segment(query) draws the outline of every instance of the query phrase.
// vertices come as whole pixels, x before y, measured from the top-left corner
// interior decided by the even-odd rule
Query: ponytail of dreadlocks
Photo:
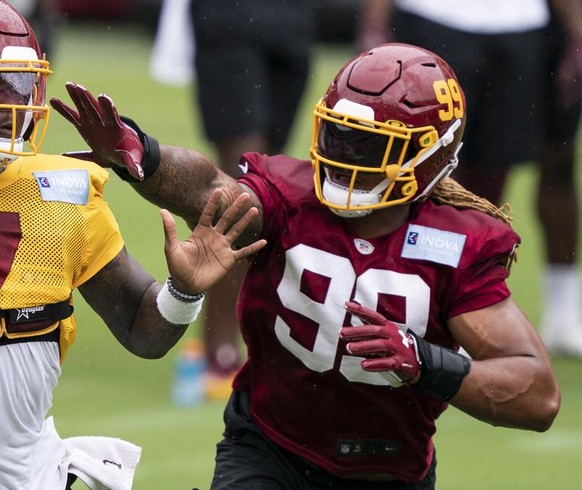
[[[435,187],[431,193],[429,198],[440,204],[450,205],[459,208],[466,208],[480,211],[502,221],[510,226],[513,219],[513,212],[509,203],[505,203],[500,207],[498,207],[486,199],[479,196],[469,191],[456,181],[449,177],[445,177]],[[512,263],[517,261],[517,255],[514,251],[508,258],[506,266],[508,270],[511,268]]]
[[[509,203],[506,203],[500,208],[489,201],[469,191],[456,181],[450,177],[446,177],[440,181],[430,194],[430,199],[438,203],[449,205],[459,208],[465,208],[474,209],[485,213],[510,225],[513,218],[513,212]]]

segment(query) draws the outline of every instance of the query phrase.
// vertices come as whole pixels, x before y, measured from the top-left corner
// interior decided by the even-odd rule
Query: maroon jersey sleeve
[[[244,174],[237,181],[251,188],[261,201],[263,208],[264,220],[263,237],[270,241],[278,235],[284,227],[287,213],[289,200],[298,202],[305,201],[310,201],[314,199],[313,191],[308,187],[303,186],[304,179],[298,178],[298,174],[307,175],[312,173],[310,161],[297,160],[281,155],[269,157],[258,153],[245,153],[241,158],[239,166]]]
[[[497,219],[478,211],[439,205],[430,201],[423,207],[421,220],[429,223],[433,227],[466,236],[458,267],[452,270],[451,284],[453,296],[447,312],[447,318],[490,306],[508,297],[510,292],[505,281],[509,275],[511,261],[520,242],[520,238],[508,225]]]

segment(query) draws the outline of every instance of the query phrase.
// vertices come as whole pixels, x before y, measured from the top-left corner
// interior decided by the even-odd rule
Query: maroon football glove
[[[144,147],[137,132],[121,120],[113,101],[108,95],[102,94],[95,98],[84,86],[67,81],[66,88],[77,111],[71,108],[57,98],[51,98],[50,103],[52,107],[75,127],[92,151],[68,152],[66,156],[92,161],[103,167],[120,167],[126,170],[133,179],[140,181],[144,179],[144,171],[141,164],[144,151]]]
[[[366,357],[361,363],[362,368],[367,371],[381,372],[385,374],[386,378],[392,386],[397,387],[414,380],[420,373],[420,363],[416,349],[415,337],[400,330],[397,325],[383,317],[380,313],[354,302],[346,302],[346,308],[349,313],[358,317],[365,324],[361,326],[344,326],[340,331],[341,338],[348,341],[347,347],[349,354]]]

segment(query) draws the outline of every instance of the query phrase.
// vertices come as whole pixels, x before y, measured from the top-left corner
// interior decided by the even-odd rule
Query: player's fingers
[[[73,125],[78,126],[80,121],[78,113],[73,109],[64,103],[59,99],[53,97],[50,99],[50,103],[51,107]]]
[[[384,371],[394,371],[398,370],[402,367],[400,362],[392,357],[381,357],[383,358],[371,359],[366,359],[361,362],[361,366],[364,370],[369,371],[375,372]]]
[[[198,225],[202,226],[211,227],[215,215],[219,205],[222,194],[222,190],[218,188],[211,193],[207,202],[202,212],[199,220]]]
[[[356,316],[365,323],[370,324],[382,324],[386,323],[386,319],[378,312],[356,302],[352,301],[348,301],[345,305],[348,312]]]
[[[89,161],[96,163],[97,163],[97,161],[95,155],[93,151],[79,151],[75,152],[66,152],[61,155],[82,160]],[[103,166],[100,162],[99,165]]]
[[[165,250],[168,251],[172,249],[177,240],[177,236],[176,225],[175,220],[171,213],[165,209],[161,209],[160,211],[163,225],[165,241]]]
[[[233,255],[236,261],[241,260],[254,254],[260,251],[267,243],[266,239],[262,239],[251,244],[233,252]]]
[[[371,339],[369,340],[364,340],[348,343],[346,347],[350,354],[359,355],[382,356],[386,356],[391,354],[389,341],[381,339]]]
[[[144,180],[144,174],[143,169],[140,164],[135,161],[132,155],[128,152],[124,150],[116,150],[117,155],[121,157],[124,165],[132,176],[140,181]]]
[[[236,199],[222,215],[215,226],[216,231],[220,233],[224,233],[237,223],[240,215],[247,206],[251,196],[247,193],[241,193]]]
[[[103,126],[104,124],[100,113],[98,109],[99,105],[96,99],[87,88],[79,84],[75,84],[73,88],[69,92],[71,97],[78,109],[79,113],[82,117],[82,119],[95,125]]]
[[[355,341],[372,338],[370,337],[376,338],[381,335],[381,332],[384,327],[375,325],[365,325],[361,326],[348,326],[342,327],[339,331],[340,337],[346,340]]]
[[[235,243],[238,238],[244,231],[254,220],[258,214],[258,208],[252,207],[237,221],[235,222],[225,235],[225,239],[226,239],[228,243]]]
[[[100,94],[97,99],[100,109],[103,120],[105,125],[111,127],[121,127],[122,123],[119,116],[118,112],[113,101],[109,95],[105,94]]]

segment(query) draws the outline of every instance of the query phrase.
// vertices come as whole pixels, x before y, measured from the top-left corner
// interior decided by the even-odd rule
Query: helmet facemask
[[[0,59],[0,161],[4,166],[19,156],[30,156],[38,153],[46,132],[46,125],[50,112],[50,107],[45,103],[46,91],[46,77],[51,74],[48,61],[38,59],[38,54],[33,48],[20,46],[5,46],[2,51]],[[27,141],[29,148],[24,148]]]
[[[437,131],[431,126],[408,128],[401,122],[392,120],[381,122],[375,121],[371,108],[343,99],[338,102],[333,110],[326,107],[322,100],[315,107],[311,153],[314,169],[315,192],[320,201],[335,213],[345,217],[359,217],[370,214],[373,210],[406,203],[416,197],[418,185],[415,175],[415,167],[423,161],[423,155],[440,142]],[[358,188],[358,177],[369,176],[375,174],[384,178],[369,191]],[[345,186],[332,181],[330,175],[334,170],[349,174]]]

